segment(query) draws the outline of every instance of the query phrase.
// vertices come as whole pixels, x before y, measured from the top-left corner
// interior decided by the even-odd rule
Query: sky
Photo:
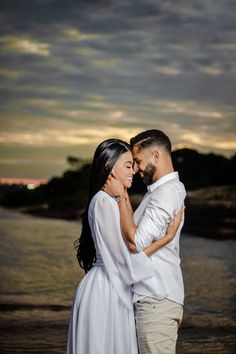
[[[163,130],[170,138],[175,149],[186,147],[205,153],[211,152],[231,157],[236,151],[236,3],[232,0],[107,0],[1,0],[0,27],[0,108],[0,177],[48,178],[62,173],[67,167],[67,156],[91,158],[96,147],[101,141],[111,137],[117,137],[127,141],[141,131],[154,128]]]

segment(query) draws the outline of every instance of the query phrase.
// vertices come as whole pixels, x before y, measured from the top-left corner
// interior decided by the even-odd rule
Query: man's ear
[[[160,155],[158,151],[156,150],[154,150],[152,154],[153,154],[153,158],[155,162],[156,163],[157,163],[159,159],[159,155]]]

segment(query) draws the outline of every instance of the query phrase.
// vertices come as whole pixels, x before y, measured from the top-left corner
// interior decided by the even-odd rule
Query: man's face
[[[149,185],[153,183],[157,168],[155,164],[154,163],[153,156],[153,152],[151,148],[140,150],[136,147],[134,147],[132,151],[134,162],[134,164],[133,168],[135,172],[139,172],[142,178],[145,185]]]

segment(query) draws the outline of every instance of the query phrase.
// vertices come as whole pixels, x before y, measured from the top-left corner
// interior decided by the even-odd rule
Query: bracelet
[[[124,196],[122,197],[119,195],[114,195],[113,197],[117,203],[121,202],[119,201],[123,199],[126,201],[127,201],[127,198]]]

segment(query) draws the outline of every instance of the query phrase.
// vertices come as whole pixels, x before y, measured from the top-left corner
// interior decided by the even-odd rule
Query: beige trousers
[[[183,312],[183,306],[167,299],[162,300],[158,300],[148,297],[139,301],[134,304],[136,325],[139,349],[140,354],[175,354],[178,329],[182,320]]]

